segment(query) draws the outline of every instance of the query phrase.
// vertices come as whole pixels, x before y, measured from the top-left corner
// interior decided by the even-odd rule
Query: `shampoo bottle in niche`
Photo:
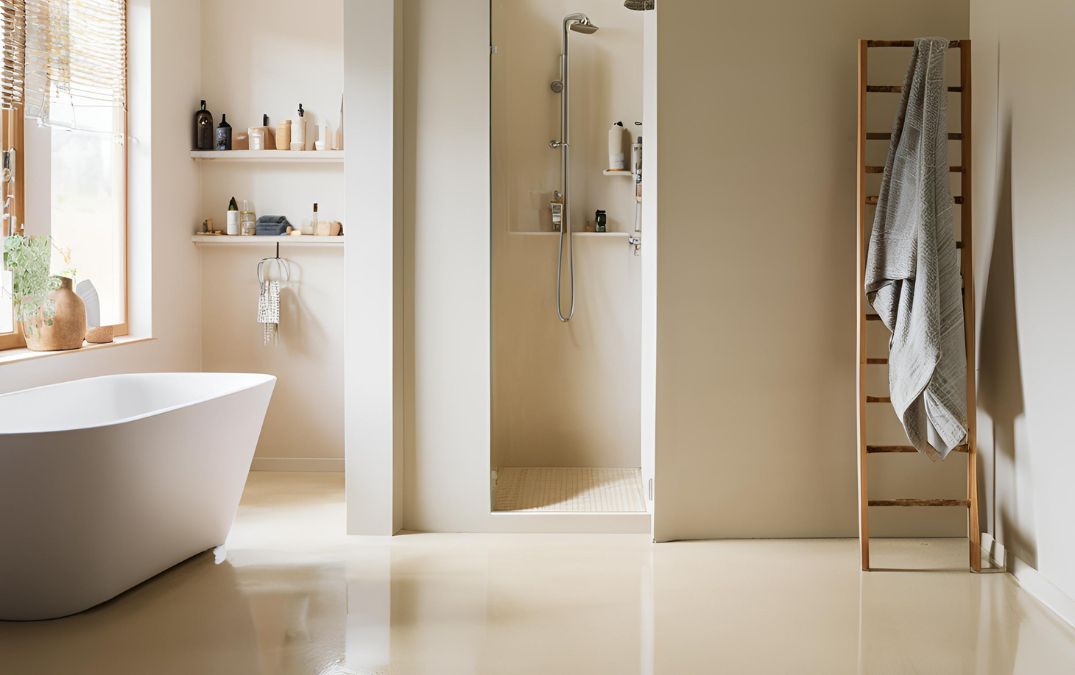
[[[218,151],[228,151],[232,150],[232,128],[226,119],[226,114],[223,114],[221,122],[216,131],[216,142],[215,149]]]
[[[235,236],[240,234],[240,212],[235,197],[232,197],[229,204],[227,215],[227,225],[226,234],[230,236]]]
[[[290,150],[295,151],[301,151],[306,149],[306,127],[305,110],[300,102],[297,115],[293,121],[291,131],[291,137]]]
[[[624,142],[625,130],[622,121],[613,124],[609,132],[609,169],[614,170],[621,171],[626,169],[626,158],[624,150]]]
[[[195,112],[193,124],[193,130],[192,149],[197,150],[213,150],[214,146],[214,122],[212,114],[206,109],[206,100],[200,100],[200,109]]]

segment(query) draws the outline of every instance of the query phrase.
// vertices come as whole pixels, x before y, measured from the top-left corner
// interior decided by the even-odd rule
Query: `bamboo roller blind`
[[[0,0],[0,26],[2,30],[3,68],[0,72],[0,106],[7,109],[23,106],[26,117],[50,123],[53,104],[61,103],[75,107],[86,106],[125,108],[127,68],[126,0]]]

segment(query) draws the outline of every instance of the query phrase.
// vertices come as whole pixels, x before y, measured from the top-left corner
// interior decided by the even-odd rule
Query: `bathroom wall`
[[[572,150],[570,208],[575,231],[591,229],[596,208],[608,211],[610,232],[633,232],[635,219],[634,187],[632,178],[603,176],[608,164],[608,128],[613,121],[623,121],[631,134],[642,134],[633,122],[642,120],[642,14],[626,11],[620,0],[592,0],[582,6],[568,1],[498,0],[492,3],[492,40],[497,49],[492,61],[493,261],[493,466],[640,466],[640,259],[632,254],[624,236],[575,236],[576,318],[567,325],[557,320],[555,299],[558,235],[552,231],[549,204],[560,183],[560,153],[547,147],[550,139],[560,139],[560,96],[550,91],[550,83],[560,78],[559,61],[563,16],[584,10],[601,30],[592,36],[570,32],[571,66]],[[566,259],[564,300],[568,295]]]
[[[856,534],[855,348],[856,68],[858,38],[909,38],[921,35],[967,36],[967,0],[908,0],[895,12],[891,2],[854,0],[763,0],[751,3],[658,3],[659,209],[655,535],[660,540],[732,537],[852,536]],[[915,455],[871,459],[875,496],[944,496],[961,493],[964,467],[961,457],[937,466]],[[873,535],[963,535],[966,515],[958,510],[873,510],[871,520]]]
[[[255,469],[300,470],[343,470],[343,247],[310,249],[283,245],[280,255],[292,261],[293,283],[282,292],[282,320],[278,346],[263,347],[260,327],[254,322],[257,293],[256,265],[262,257],[275,255],[274,247],[202,247],[202,300],[205,319],[201,339],[205,371],[254,371],[275,374],[278,382],[255,459]],[[270,125],[294,116],[301,101],[312,123],[327,118],[335,129],[339,125],[343,80],[343,3],[339,0],[313,0],[303,3],[301,11],[285,0],[201,1],[201,89],[185,105],[189,116],[200,98],[205,98],[218,124],[224,112],[235,133],[260,124],[264,112],[270,116]],[[198,214],[187,227],[188,234],[207,216],[223,229],[229,199],[248,200],[259,215],[285,215],[296,226],[310,219],[314,201],[319,204],[320,218],[344,220],[344,172],[342,164],[200,162],[201,197]],[[189,121],[179,132],[188,135]]]
[[[188,128],[190,100],[196,99],[199,86],[200,5],[183,0],[129,0],[130,65],[129,70],[129,120],[131,141],[129,153],[129,291],[131,336],[151,339],[116,347],[0,364],[0,393],[67,380],[122,372],[197,371],[201,366],[200,260],[190,243],[190,224],[197,216],[198,175],[189,158],[189,137],[174,130]]]
[[[987,530],[1007,550],[1009,567],[1022,584],[1069,621],[1075,624],[1075,544],[1071,522],[1075,501],[1071,487],[1075,458],[1071,450],[1071,368],[1065,358],[1075,326],[1066,301],[1075,242],[1067,196],[1071,181],[1070,158],[1075,152],[1071,121],[1075,113],[1075,90],[1069,84],[1068,70],[1075,51],[1068,34],[1075,21],[1075,5],[1064,0],[1031,0],[1015,3],[998,0],[971,0],[971,32],[975,53],[975,227],[979,313],[979,430],[984,465],[983,516]]]

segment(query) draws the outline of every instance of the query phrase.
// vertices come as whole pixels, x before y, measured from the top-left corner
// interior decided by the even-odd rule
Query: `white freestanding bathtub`
[[[70,382],[0,396],[0,620],[35,620],[61,617],[91,608],[199,553],[223,544],[233,521],[276,380],[268,375],[191,373],[117,375]]]

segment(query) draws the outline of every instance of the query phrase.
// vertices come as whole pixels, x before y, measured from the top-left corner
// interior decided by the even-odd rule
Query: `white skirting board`
[[[1008,571],[1024,590],[1055,613],[1068,624],[1075,627],[1075,600],[1070,597],[1045,578],[1034,568],[1024,561],[1013,555],[1009,556],[1004,546],[987,533],[983,533],[981,538],[983,553]]]
[[[278,472],[344,472],[344,460],[340,458],[256,458],[252,462],[251,471]]]

